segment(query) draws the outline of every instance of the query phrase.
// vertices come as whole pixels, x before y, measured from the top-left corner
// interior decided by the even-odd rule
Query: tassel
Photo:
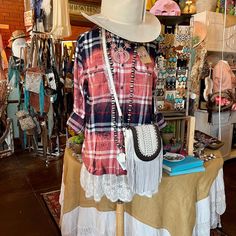
[[[154,160],[146,162],[139,159],[136,155],[134,148],[133,136],[131,130],[125,130],[125,149],[127,158],[126,162],[127,168],[127,173],[128,183],[132,191],[138,195],[150,197],[158,191],[158,187],[162,177],[162,168],[163,152],[162,149],[158,156]]]

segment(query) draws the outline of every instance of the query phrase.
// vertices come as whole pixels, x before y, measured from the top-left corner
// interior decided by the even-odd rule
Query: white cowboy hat
[[[161,25],[159,21],[155,16],[148,12],[146,12],[146,0],[102,0],[101,9],[101,13],[90,16],[83,12],[82,11],[82,15],[90,21],[114,34],[119,36],[130,41],[137,42],[150,42],[154,40],[159,36],[161,29]]]

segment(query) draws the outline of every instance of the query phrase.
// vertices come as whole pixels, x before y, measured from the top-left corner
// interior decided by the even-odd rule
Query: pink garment
[[[222,80],[221,91],[227,90],[231,90],[233,88],[236,81],[236,78],[227,61],[220,60],[216,65],[213,70],[213,92],[219,92],[220,90],[220,86],[221,76],[222,74]]]
[[[181,11],[179,6],[175,1],[171,0],[158,0],[152,8],[151,7],[150,13],[151,13],[155,15],[164,15],[173,16],[177,16],[181,15]]]

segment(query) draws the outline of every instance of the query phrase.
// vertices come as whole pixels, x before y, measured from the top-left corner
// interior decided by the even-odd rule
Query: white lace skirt
[[[127,180],[127,176],[125,175],[116,176],[116,175],[109,174],[98,176],[93,175],[88,172],[84,164],[83,163],[81,170],[81,174],[80,179],[81,185],[85,192],[86,198],[92,198],[96,201],[99,202],[104,195],[111,201],[114,202],[120,200],[124,202],[130,202],[132,199],[134,195],[129,186]]]

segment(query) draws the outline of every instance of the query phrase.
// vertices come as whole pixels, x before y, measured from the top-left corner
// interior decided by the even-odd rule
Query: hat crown
[[[137,25],[142,23],[145,19],[144,20],[146,9],[146,0],[103,0],[101,6],[101,14],[109,19],[109,20],[123,24]]]

